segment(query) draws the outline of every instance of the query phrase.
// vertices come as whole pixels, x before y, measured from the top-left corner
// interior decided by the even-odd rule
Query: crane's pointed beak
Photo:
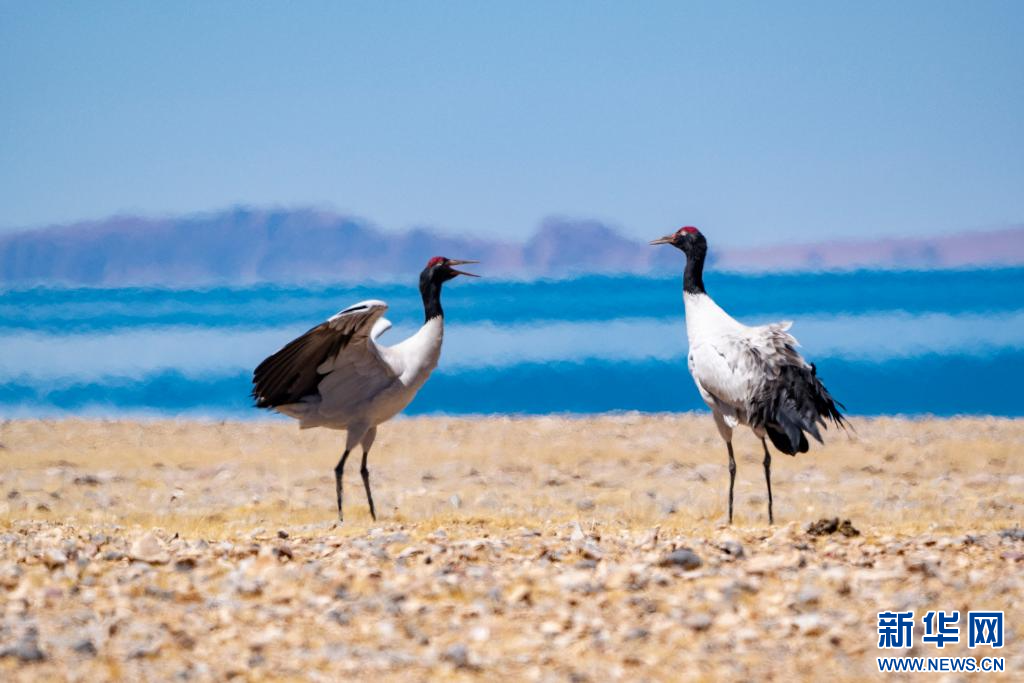
[[[481,277],[478,275],[459,270],[450,267],[457,265],[476,264],[480,261],[470,260],[457,260],[453,259],[448,261],[448,265],[452,272],[458,275],[463,275],[473,277]]]
[[[653,240],[648,244],[652,245],[672,244],[675,238],[675,234],[671,234]]]

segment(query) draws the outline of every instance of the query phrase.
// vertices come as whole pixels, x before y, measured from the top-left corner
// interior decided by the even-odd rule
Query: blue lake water
[[[256,418],[266,415],[250,407],[250,370],[266,355],[338,310],[365,298],[385,299],[394,328],[380,340],[391,345],[416,329],[423,315],[415,286],[385,284],[371,287],[257,287],[196,290],[144,289],[40,289],[7,291],[0,294],[0,411],[9,418],[60,414],[205,416],[213,418]],[[707,289],[726,310],[747,324],[794,319],[792,331],[834,395],[854,414],[965,414],[1024,415],[1024,402],[1018,389],[1024,379],[1024,268],[968,271],[872,272],[778,275],[708,274]],[[562,281],[521,282],[455,281],[445,288],[446,336],[440,367],[406,412],[459,414],[693,410],[704,408],[685,368],[686,342],[679,278],[593,277]]]

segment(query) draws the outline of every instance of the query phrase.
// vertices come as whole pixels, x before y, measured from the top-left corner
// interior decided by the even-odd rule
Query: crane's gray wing
[[[790,322],[747,328],[741,332],[698,344],[691,350],[692,368],[701,393],[711,397],[711,403],[727,415],[740,413],[750,426],[764,429],[776,447],[788,454],[808,451],[808,443],[803,431],[822,441],[819,426],[826,426],[826,419],[843,428],[846,422],[838,410],[843,406],[836,403],[817,376],[815,367],[804,360],[796,350],[798,343],[788,332]]]
[[[795,350],[797,342],[788,332],[789,322],[755,327],[748,327],[734,334],[722,335],[709,340],[700,340],[691,347],[689,354],[690,369],[704,400],[728,416],[734,415],[738,412],[745,416],[750,414],[752,402],[761,394],[765,383],[779,376],[781,367],[788,364],[807,365]]]
[[[325,377],[338,371],[351,373],[350,381],[356,385],[390,383],[398,374],[382,357],[374,341],[387,327],[383,325],[374,328],[388,306],[382,301],[368,300],[345,309],[291,342],[261,363],[254,372],[252,396],[259,408],[270,408],[300,402],[303,398],[316,395]]]

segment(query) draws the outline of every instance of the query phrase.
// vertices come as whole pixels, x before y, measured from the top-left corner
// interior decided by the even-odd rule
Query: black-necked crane
[[[334,470],[339,521],[343,519],[343,471],[350,452],[358,445],[362,446],[361,474],[372,519],[376,520],[367,464],[368,454],[376,436],[378,426],[401,412],[412,400],[438,364],[443,340],[444,315],[440,300],[442,285],[459,275],[478,276],[458,270],[454,267],[477,262],[433,257],[421,273],[419,288],[422,296],[425,322],[415,334],[394,346],[379,345],[377,340],[392,324],[382,317],[388,307],[384,301],[368,300],[350,306],[303,334],[263,361],[254,371],[252,395],[258,408],[272,409],[299,420],[300,428],[323,427],[347,431],[345,449]]]
[[[733,496],[736,468],[732,444],[733,429],[740,424],[748,425],[762,442],[764,450],[763,464],[767,487],[769,524],[773,522],[771,479],[771,457],[765,439],[766,435],[778,450],[789,455],[807,452],[809,445],[805,432],[822,442],[819,426],[827,428],[827,420],[844,429],[847,423],[839,411],[843,406],[835,401],[817,376],[815,366],[805,361],[796,350],[798,343],[787,331],[793,323],[787,322],[748,327],[734,319],[712,300],[705,290],[702,276],[707,249],[707,240],[695,227],[686,226],[671,234],[652,241],[652,245],[669,244],[681,250],[686,256],[683,285],[686,328],[689,346],[688,366],[700,394],[712,411],[718,431],[727,444],[729,464],[729,523],[733,517]]]

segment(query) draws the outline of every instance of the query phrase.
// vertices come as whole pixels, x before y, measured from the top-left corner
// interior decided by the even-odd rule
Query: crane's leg
[[[334,470],[336,483],[336,492],[338,511],[338,517],[339,521],[343,521],[342,503],[343,501],[343,476],[345,464],[350,453],[363,438],[367,432],[362,429],[354,429],[350,428],[347,432],[345,450]],[[365,453],[364,455],[364,468],[365,466]]]
[[[764,458],[763,463],[767,487],[768,497],[768,507],[769,523],[773,525],[773,503],[771,485],[771,475],[770,471],[771,463],[771,458],[765,439],[762,437],[762,442],[764,449]]]
[[[375,509],[370,485],[369,472],[367,464],[368,453],[376,436],[376,428],[371,428],[362,439],[363,454],[360,473],[362,477],[372,519],[376,521]]]
[[[347,447],[334,469],[336,482],[336,492],[338,515],[339,521],[343,521],[343,514],[342,509],[343,505],[343,488],[342,481],[345,464],[351,450]]]
[[[730,525],[733,520],[733,510],[734,488],[736,469],[733,448],[730,440],[727,444],[728,456],[729,460],[728,467],[730,476],[729,491],[728,515],[729,523]]]
[[[729,497],[728,516],[729,524],[731,524],[733,519],[733,499],[736,467],[733,449],[731,442],[733,428],[729,424],[724,415],[713,407],[713,415],[716,425],[721,436],[726,443],[728,452],[730,481],[729,486]]]

